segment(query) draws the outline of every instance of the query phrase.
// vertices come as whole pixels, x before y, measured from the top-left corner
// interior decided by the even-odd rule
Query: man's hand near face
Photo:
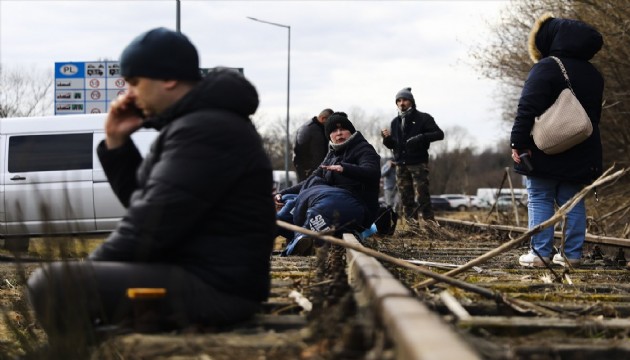
[[[105,124],[105,133],[106,135],[105,142],[108,149],[112,149],[120,147],[129,139],[130,135],[141,127],[143,122],[143,118],[140,114],[134,102],[134,99],[128,94],[121,95],[111,103],[110,109]]]

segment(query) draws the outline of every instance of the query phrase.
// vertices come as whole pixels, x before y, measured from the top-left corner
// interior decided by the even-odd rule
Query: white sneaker
[[[545,267],[545,265],[541,259],[541,258],[532,252],[530,252],[526,254],[519,257],[519,263],[521,266],[528,267]],[[549,257],[542,257],[543,260],[547,263],[549,263],[550,259]]]
[[[556,264],[566,267],[566,265],[565,258],[559,253],[558,253],[553,256],[553,263]],[[567,259],[571,267],[578,267],[581,263],[581,259]]]

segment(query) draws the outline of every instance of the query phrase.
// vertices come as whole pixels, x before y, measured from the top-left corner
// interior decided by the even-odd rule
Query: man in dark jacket
[[[421,211],[424,220],[435,220],[430,200],[429,183],[428,151],[431,142],[441,140],[445,137],[443,132],[436,123],[431,115],[416,110],[416,104],[410,88],[404,88],[397,93],[395,100],[400,114],[392,120],[390,129],[382,129],[383,144],[394,152],[394,160],[396,164],[396,171],[397,185],[403,209],[403,215],[408,223],[413,224],[417,223],[418,212]]]
[[[120,59],[121,73],[129,85],[128,92],[113,102],[105,124],[106,139],[98,145],[97,152],[114,192],[127,208],[127,213],[103,244],[91,254],[88,261],[50,264],[37,271],[29,281],[30,298],[39,320],[50,336],[62,336],[72,331],[91,330],[91,325],[116,323],[131,318],[133,304],[125,295],[127,288],[157,288],[166,290],[158,308],[158,328],[180,328],[191,325],[223,326],[247,319],[258,311],[260,303],[268,298],[270,283],[270,257],[275,231],[275,210],[270,194],[272,187],[272,170],[259,136],[249,118],[258,107],[258,96],[254,87],[239,73],[229,69],[214,69],[201,81],[197,51],[185,35],[161,27],[139,35],[125,48]],[[156,128],[160,133],[143,161],[130,136],[133,132],[143,126]],[[83,329],[71,328],[66,319],[84,318]],[[74,289],[74,297],[65,292],[67,285]]]
[[[297,194],[292,212],[292,219],[283,219],[314,231],[324,231],[334,228],[337,236],[346,231],[362,231],[373,223],[378,211],[379,182],[380,178],[380,157],[359,131],[358,133],[344,112],[336,112],[330,116],[325,126],[326,134],[330,141],[330,150],[321,164],[308,179],[290,188],[285,189],[276,195],[276,202],[280,205],[283,201],[283,196],[289,194]],[[289,234],[288,236],[295,235],[283,255],[305,255],[310,253],[312,241],[299,234]]]
[[[561,206],[582,189],[585,184],[589,184],[602,173],[602,149],[599,126],[601,113],[604,82],[602,75],[589,61],[603,46],[602,35],[591,26],[578,20],[555,18],[550,14],[543,14],[534,25],[529,36],[529,52],[534,64],[529,73],[523,87],[511,136],[512,157],[516,171],[527,176],[529,228],[533,227],[549,219],[555,213],[554,206]],[[559,154],[549,155],[537,148],[530,134],[536,118],[552,105],[567,85],[560,67],[551,56],[557,57],[565,68],[575,95],[591,120],[593,129],[591,136],[581,143]],[[544,262],[552,261],[560,265],[570,264],[576,266],[580,264],[586,229],[586,210],[583,199],[567,214],[564,254],[555,254],[551,260],[554,242],[553,227],[548,228],[532,236],[531,245],[534,250],[520,257],[519,264],[528,267],[545,266]],[[519,154],[528,154],[533,170],[527,171],[519,158]]]
[[[329,116],[334,112],[330,109],[323,109],[318,116],[313,118],[304,124],[297,130],[294,146],[294,153],[293,162],[299,182],[303,181],[315,171],[325,157],[328,151],[328,140],[324,132],[324,125]]]

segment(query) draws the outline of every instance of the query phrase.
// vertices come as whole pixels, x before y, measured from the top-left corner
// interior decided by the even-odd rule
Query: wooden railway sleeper
[[[354,250],[373,257],[380,260],[417,272],[427,277],[462,289],[496,301],[496,302],[510,307],[515,311],[521,313],[530,314],[533,312],[539,315],[550,316],[559,316],[558,312],[534,304],[523,300],[511,298],[509,296],[447,276],[436,273],[426,268],[414,265],[402,260],[359,245],[350,244],[342,240],[329,235],[322,235],[316,232],[291,224],[278,220],[277,225],[286,229],[304,234],[324,241],[329,243]]]

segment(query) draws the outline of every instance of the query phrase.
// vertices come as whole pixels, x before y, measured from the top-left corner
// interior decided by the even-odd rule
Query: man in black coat
[[[156,288],[166,290],[158,308],[157,328],[180,328],[191,325],[222,326],[245,320],[258,311],[260,303],[268,298],[270,286],[270,258],[275,232],[275,209],[270,195],[272,187],[272,169],[259,136],[249,118],[258,107],[257,91],[241,74],[229,69],[214,69],[201,81],[197,51],[185,35],[161,27],[139,35],[127,46],[121,56],[121,72],[129,86],[128,92],[112,102],[105,126],[106,139],[98,145],[97,153],[113,190],[127,209],[127,213],[103,244],[91,254],[88,261],[50,264],[37,271],[29,281],[29,295],[39,320],[50,336],[62,337],[71,333],[91,334],[91,325],[115,323],[133,318],[133,303],[125,295],[128,288]],[[142,126],[155,128],[160,131],[147,157],[143,160],[129,135]],[[67,322],[71,318],[81,318],[85,323],[73,326]],[[68,282],[74,290],[74,297],[66,293]]]
[[[431,205],[429,187],[429,169],[428,165],[429,157],[428,151],[430,143],[444,138],[444,134],[431,115],[416,110],[416,104],[410,88],[404,88],[397,93],[395,100],[400,114],[392,120],[390,129],[382,129],[383,144],[394,152],[394,160],[396,164],[396,175],[397,185],[403,209],[403,215],[408,223],[415,224],[420,211],[424,220],[434,220],[434,214]]]
[[[323,109],[318,116],[313,118],[297,129],[294,145],[294,152],[293,163],[296,169],[297,178],[299,182],[303,181],[315,171],[324,159],[328,151],[328,146],[329,140],[326,136],[324,130],[324,125],[329,116],[334,112],[330,109]]]

